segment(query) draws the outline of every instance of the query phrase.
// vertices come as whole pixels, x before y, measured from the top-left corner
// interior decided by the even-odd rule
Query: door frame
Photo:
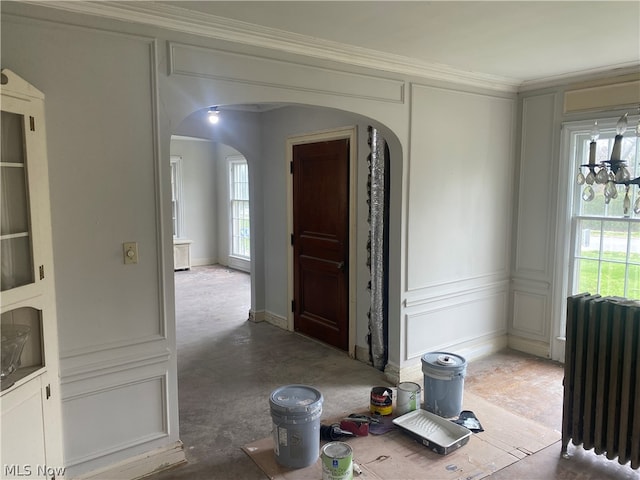
[[[357,126],[352,126],[287,137],[286,152],[285,173],[287,177],[287,226],[288,230],[287,241],[287,268],[288,272],[287,289],[287,327],[288,331],[294,331],[294,315],[290,306],[294,298],[294,250],[289,239],[293,233],[293,176],[290,170],[290,166],[293,159],[293,147],[296,145],[343,139],[349,139],[349,209],[348,288],[348,313],[349,317],[348,336],[348,353],[350,357],[355,358],[355,346],[357,291],[356,285],[357,273],[357,207]]]

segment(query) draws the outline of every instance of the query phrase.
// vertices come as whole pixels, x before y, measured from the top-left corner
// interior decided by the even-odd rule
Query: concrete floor
[[[371,386],[388,385],[382,373],[358,361],[352,360],[342,352],[297,334],[263,323],[248,322],[250,276],[218,266],[194,268],[190,271],[175,272],[176,295],[180,429],[188,464],[147,477],[152,480],[266,479],[264,475],[241,449],[243,445],[271,435],[271,417],[268,399],[271,391],[283,385],[297,383],[313,385],[324,394],[322,418],[334,418],[368,407]],[[512,351],[506,351],[469,363],[464,388],[508,410],[556,430],[560,430],[562,411],[562,367],[557,363]],[[570,460],[561,459],[559,442],[490,476],[494,480],[515,480],[582,479],[587,480],[640,479],[640,473],[574,446],[569,446]]]

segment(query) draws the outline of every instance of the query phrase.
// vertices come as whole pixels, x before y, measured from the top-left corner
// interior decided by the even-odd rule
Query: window
[[[570,150],[574,167],[572,205],[572,235],[571,242],[572,248],[569,289],[571,293],[588,292],[636,299],[640,299],[640,214],[634,212],[634,204],[640,206],[640,193],[637,185],[629,185],[629,212],[625,215],[623,208],[625,200],[626,189],[625,185],[618,185],[618,198],[611,199],[609,203],[605,202],[603,185],[592,185],[596,197],[587,202],[583,197],[587,184],[577,185],[576,181],[579,165],[588,163],[591,125],[583,124],[572,133]],[[622,141],[621,158],[627,162],[632,178],[640,176],[640,139],[628,130]],[[615,134],[615,120],[599,126],[600,136],[596,144],[596,164],[609,159]],[[582,172],[586,175],[588,170],[583,167]],[[636,124],[631,120],[630,125]]]
[[[250,260],[250,232],[249,199],[248,168],[246,161],[243,157],[233,157],[229,162],[230,194],[231,244],[231,255],[237,257]]]
[[[170,156],[171,178],[172,208],[173,238],[181,238],[183,234],[183,217],[182,213],[183,209],[182,192],[182,157],[178,156]]]

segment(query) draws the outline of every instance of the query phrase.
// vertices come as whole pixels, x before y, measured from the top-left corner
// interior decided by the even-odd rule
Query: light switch
[[[137,242],[124,242],[123,244],[123,248],[124,264],[138,264],[138,249]]]

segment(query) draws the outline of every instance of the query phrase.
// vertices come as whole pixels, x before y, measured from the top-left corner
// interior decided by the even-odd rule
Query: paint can
[[[455,354],[444,352],[433,352],[425,354],[422,358],[422,369],[424,376],[424,410],[446,418],[457,417],[462,410],[463,392],[467,363],[463,357]]]
[[[303,468],[313,464],[318,460],[320,445],[320,418],[322,411],[323,396],[320,391],[312,387],[304,385],[287,385],[274,390],[271,394],[269,400],[273,425],[274,453],[278,464],[290,468]]]
[[[322,480],[352,480],[353,476],[353,454],[351,446],[343,442],[332,442],[326,444],[322,449],[321,457],[322,463]]]
[[[421,394],[421,386],[413,382],[402,382],[397,386],[396,407],[395,411],[397,416],[400,416],[420,408]]]
[[[370,412],[382,415],[391,415],[393,408],[392,404],[393,394],[391,389],[386,387],[373,387],[371,391],[370,402]]]

